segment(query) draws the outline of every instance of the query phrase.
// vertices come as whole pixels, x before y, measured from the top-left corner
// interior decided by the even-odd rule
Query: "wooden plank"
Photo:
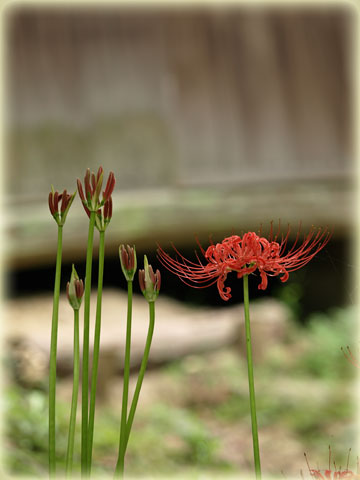
[[[350,55],[350,19],[345,10],[323,11],[319,13],[243,9],[131,11],[119,9],[112,11],[51,11],[38,9],[12,15],[9,30],[8,54],[9,64],[8,96],[10,133],[6,161],[9,172],[7,184],[10,190],[25,195],[52,182],[53,161],[58,165],[57,179],[61,184],[71,180],[74,171],[83,171],[88,165],[94,169],[102,162],[108,169],[121,170],[119,185],[131,188],[145,182],[147,187],[190,186],[252,181],[308,179],[352,175]]]
[[[156,249],[156,241],[163,242],[175,241],[179,246],[194,245],[195,233],[207,240],[209,234],[226,235],[243,230],[258,230],[261,223],[266,227],[272,219],[277,222],[280,218],[285,229],[288,222],[292,224],[295,233],[301,220],[304,231],[313,225],[320,226],[327,225],[334,229],[334,235],[340,237],[351,235],[355,220],[355,194],[348,182],[332,181],[250,185],[225,189],[215,188],[136,190],[114,194],[114,216],[107,231],[107,254],[115,253],[120,243],[130,243],[152,251]],[[53,262],[56,248],[56,225],[48,210],[47,201],[44,197],[43,203],[36,202],[25,204],[9,205],[6,210],[4,252],[4,257],[9,267],[21,267],[38,265]],[[69,214],[64,230],[64,259],[68,261],[83,259],[86,245],[88,219],[77,197]]]

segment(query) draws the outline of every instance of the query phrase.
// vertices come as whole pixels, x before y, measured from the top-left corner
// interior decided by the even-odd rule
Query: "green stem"
[[[150,350],[154,330],[155,316],[155,303],[150,301],[149,306],[149,325],[147,337],[140,369],[137,382],[135,389],[134,395],[130,409],[127,424],[125,446],[125,452],[127,446],[133,422],[137,406],[141,388],[147,366]]]
[[[89,379],[88,375],[89,355],[89,341],[90,307],[91,281],[92,264],[93,244],[95,217],[96,213],[92,211],[90,215],[86,261],[85,289],[84,298],[84,320],[83,343],[82,381],[82,422],[81,445],[81,469],[83,477],[87,475],[87,451],[88,421],[88,385]]]
[[[250,406],[252,430],[254,458],[254,463],[256,479],[261,479],[261,472],[259,448],[258,435],[256,412],[255,392],[254,385],[253,367],[250,324],[249,305],[248,276],[246,274],[243,278],[244,304],[245,319],[246,341],[247,360],[248,368],[249,391],[250,395]]]
[[[97,296],[96,317],[94,341],[91,384],[90,405],[88,435],[88,450],[87,454],[88,468],[89,475],[91,471],[92,455],[93,442],[94,422],[95,412],[96,392],[100,343],[101,321],[102,292],[103,286],[104,261],[105,243],[105,231],[100,231],[99,254],[98,286]]]
[[[49,473],[50,477],[54,476],[56,471],[55,442],[55,410],[56,388],[56,372],[58,320],[59,301],[60,293],[61,266],[62,254],[62,226],[58,225],[58,232],[56,264],[53,302],[52,323],[50,353],[49,380]]]
[[[80,360],[79,345],[79,310],[74,310],[74,339],[73,366],[73,386],[71,408],[69,429],[68,442],[66,461],[66,476],[69,477],[72,472],[73,461],[74,441],[76,421],[76,416],[78,396],[79,378],[79,364]]]
[[[115,476],[123,477],[124,473],[124,467],[126,435],[127,425],[126,426],[127,418],[128,390],[130,371],[130,359],[131,337],[132,302],[132,281],[128,281],[128,298],[127,321],[125,356],[124,366],[123,387],[122,407],[120,431],[119,450],[117,463],[115,471]]]

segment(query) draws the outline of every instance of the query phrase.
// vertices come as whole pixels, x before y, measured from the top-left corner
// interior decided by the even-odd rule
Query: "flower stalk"
[[[97,380],[100,344],[101,322],[102,294],[103,288],[104,259],[105,249],[105,230],[100,231],[99,250],[99,259],[98,282],[96,313],[94,340],[91,383],[90,404],[89,418],[88,435],[88,454],[87,452],[88,469],[89,475],[91,472],[92,454],[93,442],[96,396]]]
[[[155,318],[155,302],[149,302],[149,325],[147,337],[142,360],[133,398],[129,412],[126,428],[125,450],[126,450],[132,426],[139,398],[142,385],[148,362],[152,340],[154,330]]]
[[[130,370],[130,360],[131,338],[132,308],[133,284],[133,280],[128,280],[128,297],[127,318],[126,337],[125,356],[124,365],[123,388],[122,405],[121,418],[120,431],[119,450],[117,463],[115,471],[115,476],[123,477],[124,473],[124,466],[126,447],[127,421],[128,393]]]
[[[95,410],[98,368],[100,347],[101,321],[102,295],[103,289],[104,260],[105,252],[105,231],[110,222],[112,215],[112,200],[111,195],[115,182],[114,174],[110,174],[106,189],[103,193],[104,205],[96,211],[95,225],[100,234],[99,245],[98,282],[96,314],[93,352],[90,403],[88,431],[87,464],[88,473],[90,476],[91,470],[94,428]]]
[[[259,447],[256,408],[255,390],[254,385],[253,365],[250,321],[249,302],[248,279],[248,275],[244,275],[243,278],[244,306],[245,321],[246,343],[247,360],[248,370],[249,393],[250,403],[250,410],[252,430],[254,461],[254,465],[256,477],[257,480],[261,479],[261,471]]]
[[[86,262],[85,287],[84,308],[83,346],[82,369],[82,415],[81,438],[81,470],[83,475],[86,476],[88,462],[87,458],[88,440],[88,403],[89,363],[89,345],[90,311],[91,278],[92,272],[93,239],[94,235],[95,217],[95,212],[91,210],[88,235]]]
[[[62,228],[65,223],[68,212],[76,195],[76,191],[72,194],[67,194],[66,188],[61,194],[52,187],[48,197],[48,203],[50,212],[58,226],[57,252],[56,259],[55,276],[53,300],[53,304],[50,351],[49,378],[49,473],[50,477],[54,476],[56,472],[55,432],[56,428],[56,379],[57,347],[58,319],[61,274],[62,252]]]
[[[152,267],[148,263],[147,257],[144,255],[144,269],[139,271],[139,282],[140,288],[149,305],[149,327],[142,360],[134,393],[128,416],[127,417],[128,401],[128,392],[130,361],[131,325],[132,291],[132,283],[136,268],[136,262],[135,247],[131,248],[128,245],[126,248],[122,245],[119,252],[120,256],[120,260],[124,275],[128,282],[128,317],[125,355],[123,399],[120,431],[119,452],[115,472],[115,477],[123,477],[124,473],[125,454],[136,410],[143,381],[148,362],[151,344],[153,335],[155,319],[155,301],[160,291],[161,278],[159,270],[154,273]]]
[[[56,424],[55,420],[56,406],[56,376],[57,354],[58,317],[60,288],[61,273],[62,253],[62,225],[58,224],[58,229],[57,250],[53,302],[52,323],[51,334],[50,355],[49,378],[49,473],[50,477],[55,476],[56,470],[55,445],[55,434]]]
[[[124,276],[127,281],[128,293],[127,318],[125,354],[124,365],[123,388],[122,404],[120,430],[119,445],[118,457],[114,475],[123,477],[124,471],[124,466],[126,447],[127,419],[128,403],[128,393],[130,370],[131,330],[132,314],[133,281],[137,266],[136,250],[135,247],[120,245],[119,250],[119,257],[122,270]]]
[[[74,442],[76,421],[76,417],[78,396],[79,380],[80,358],[79,335],[79,310],[74,310],[74,329],[73,362],[73,387],[71,405],[70,421],[69,426],[68,442],[66,458],[66,476],[70,477],[72,473],[73,463]]]
[[[68,442],[66,458],[66,476],[70,477],[72,473],[73,463],[74,442],[76,421],[77,404],[78,396],[79,380],[80,358],[79,335],[79,310],[74,310],[74,329],[73,362],[73,387],[71,405],[70,421],[69,426]]]
[[[102,194],[102,201],[100,197],[103,181],[103,168],[99,167],[97,174],[91,172],[87,169],[84,179],[84,183],[85,195],[80,179],[77,180],[78,191],[85,211],[89,218],[89,225],[86,264],[85,291],[84,325],[83,338],[82,388],[82,423],[81,446],[81,470],[83,476],[89,476],[91,465],[91,455],[93,431],[93,418],[95,405],[96,383],[96,378],[92,395],[92,407],[89,421],[89,352],[90,308],[91,280],[94,230],[95,225],[100,232],[104,232],[111,218],[112,212],[112,201],[111,197],[115,184],[115,178],[113,172],[110,172],[105,189]],[[94,342],[97,346],[96,361],[93,369],[94,377],[97,377],[97,367],[100,336],[101,309],[102,279],[103,271],[101,274],[101,285],[100,294],[98,291],[97,320],[97,324]]]
[[[155,318],[155,301],[159,294],[161,283],[161,275],[159,270],[154,273],[151,265],[149,265],[146,255],[144,257],[144,269],[139,269],[139,284],[142,292],[149,305],[149,323],[148,332],[141,364],[132,402],[129,413],[126,430],[125,451],[127,446],[137,406],[142,385],[148,362],[152,340],[154,330]]]
[[[74,335],[73,358],[73,386],[70,417],[67,452],[66,459],[66,475],[68,478],[72,474],[74,443],[78,394],[79,381],[80,359],[79,332],[79,311],[81,304],[84,289],[82,280],[80,280],[73,264],[73,267],[70,281],[67,285],[67,296],[70,304],[74,311]]]

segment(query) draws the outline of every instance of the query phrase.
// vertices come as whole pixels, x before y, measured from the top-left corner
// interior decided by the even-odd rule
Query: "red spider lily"
[[[347,354],[342,346],[341,349],[345,357],[348,361],[350,363],[355,366],[355,367],[360,368],[360,363],[359,361],[352,353],[349,346],[347,346],[347,352],[348,352]]]
[[[341,479],[356,480],[360,479],[360,475],[355,473],[350,470],[322,470],[324,471],[312,469],[310,471],[310,475],[316,479],[319,480],[334,480]]]
[[[60,225],[64,225],[66,218],[68,212],[70,208],[74,198],[76,194],[76,190],[73,194],[68,194],[66,188],[60,195],[58,191],[54,191],[53,185],[51,188],[51,192],[49,193],[48,202],[50,211],[56,222]]]
[[[174,259],[170,256],[159,246],[158,251],[158,257],[161,263],[170,271],[178,276],[185,284],[197,288],[203,288],[217,283],[218,290],[222,299],[226,301],[231,298],[231,288],[224,285],[229,272],[234,271],[239,278],[258,270],[261,278],[258,288],[264,291],[267,287],[267,276],[283,275],[279,278],[283,283],[289,279],[289,272],[297,270],[307,264],[329,241],[331,234],[327,228],[316,230],[312,228],[300,244],[300,229],[298,232],[294,243],[289,251],[285,253],[290,230],[282,237],[280,242],[277,241],[278,234],[273,238],[272,224],[269,238],[261,237],[254,232],[249,232],[240,236],[234,235],[226,238],[220,243],[210,245],[206,251],[199,245],[206,262],[202,262],[197,255],[198,263],[189,261],[173,246],[180,259]]]
[[[78,178],[77,183],[79,194],[86,212],[89,217],[91,211],[97,212],[110,198],[115,186],[115,178],[113,172],[110,172],[105,189],[102,194],[103,198],[100,202],[100,197],[103,181],[103,170],[100,166],[96,175],[88,169],[87,170],[84,179],[85,196],[84,193],[83,188],[80,180]]]
[[[307,457],[305,452],[304,454],[309,472],[311,476],[318,480],[338,480],[336,479],[360,480],[359,465],[357,469],[359,472],[355,473],[348,469],[350,453],[352,449],[349,449],[347,464],[346,469],[342,471],[341,466],[338,470],[334,461],[334,470],[330,469],[331,457],[331,449],[329,445],[329,468],[324,470],[316,469],[311,469],[308,462]]]

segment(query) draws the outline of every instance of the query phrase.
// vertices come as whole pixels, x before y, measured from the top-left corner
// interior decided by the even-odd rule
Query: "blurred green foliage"
[[[296,368],[296,373],[308,373],[315,377],[331,380],[340,380],[345,377],[353,376],[354,370],[348,368],[347,362],[339,361],[343,353],[339,351],[341,347],[346,348],[350,340],[356,339],[355,322],[357,315],[357,307],[350,308],[344,309],[332,309],[327,315],[323,313],[316,313],[310,316],[308,326],[309,339],[311,339],[311,348],[303,358],[301,358]],[[357,345],[354,346],[356,351]]]
[[[209,472],[222,476],[239,471],[239,459],[226,454],[227,446],[224,436],[230,433],[240,440],[250,434],[246,360],[238,354],[236,346],[219,351],[189,356],[160,368],[144,379],[150,384],[154,374],[163,387],[154,401],[140,405],[129,442],[126,472],[135,476],[149,475],[167,477],[181,474],[193,478]],[[298,442],[301,461],[303,451],[311,452],[313,461],[326,462],[326,449],[330,442],[338,463],[346,464],[347,449],[355,444],[355,407],[353,399],[353,381],[357,373],[356,368],[346,361],[341,351],[341,346],[346,346],[353,337],[357,310],[349,307],[311,316],[306,327],[300,327],[293,321],[289,326],[289,334],[286,342],[273,345],[265,359],[255,365],[255,377],[260,435],[267,429],[281,429],[283,443],[289,435]],[[3,455],[10,473],[22,474],[26,473],[38,477],[47,475],[47,393],[40,390],[26,390],[12,384],[6,389],[5,418],[5,432]],[[116,461],[119,430],[120,404],[116,410],[108,405],[101,406],[97,409],[94,442],[93,473],[112,475]],[[64,471],[70,405],[57,401],[57,455],[59,472]],[[280,453],[269,474],[278,475],[282,469]],[[77,443],[80,438],[80,415],[78,410]],[[75,463],[79,463],[79,451],[75,451]],[[355,354],[358,345],[351,345]],[[251,466],[251,447],[249,447],[249,459]],[[176,384],[175,394],[170,392]]]
[[[302,312],[301,311],[301,304],[300,302],[304,294],[304,289],[302,283],[299,282],[299,276],[301,276],[302,272],[298,272],[297,281],[291,279],[288,283],[282,284],[275,288],[274,294],[276,298],[277,298],[286,305],[293,314],[294,318],[298,318]]]

